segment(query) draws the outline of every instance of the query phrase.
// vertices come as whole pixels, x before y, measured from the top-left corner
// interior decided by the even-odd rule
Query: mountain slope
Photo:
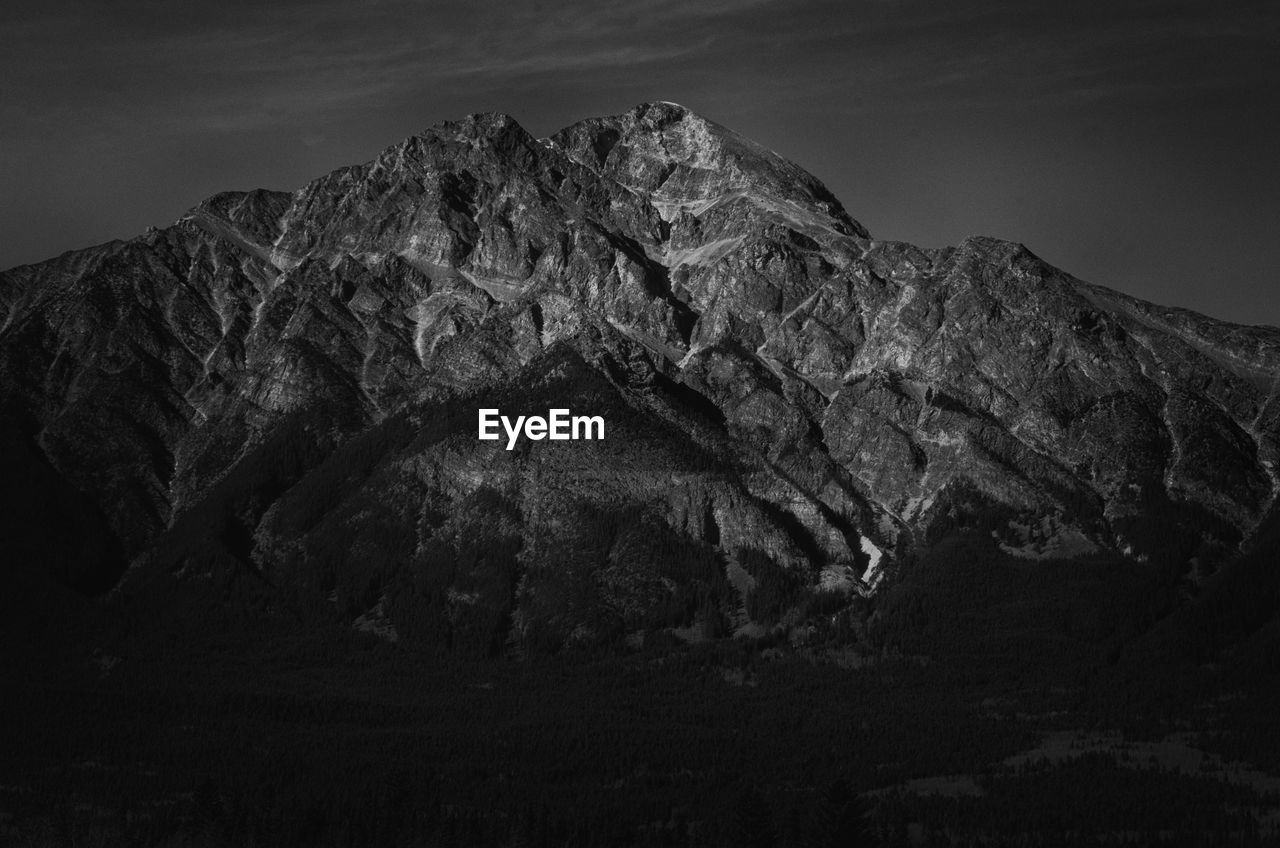
[[[115,586],[115,598],[152,598],[172,612],[254,602],[487,652],[626,638],[696,638],[794,628],[837,599],[871,592],[884,572],[953,527],[977,528],[1005,550],[1032,559],[1108,553],[1202,574],[1247,541],[1274,507],[1279,426],[1280,330],[1237,326],[1145,303],[1069,277],[1016,244],[980,237],[938,250],[873,240],[816,178],[761,147],[672,103],[576,124],[539,141],[505,115],[479,115],[439,125],[293,192],[223,193],[204,201],[170,227],[0,274],[0,386],[14,439],[37,446],[58,487],[84,494],[70,522],[102,532],[132,565],[117,583],[119,554],[79,569],[81,586]],[[480,406],[519,416],[561,406],[607,419],[604,442],[480,442],[474,431]]]

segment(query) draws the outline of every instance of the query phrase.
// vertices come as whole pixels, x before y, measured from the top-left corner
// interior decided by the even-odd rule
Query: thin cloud
[[[668,61],[696,54],[700,50],[711,45],[709,38],[699,43],[682,47],[643,47],[634,45],[618,49],[606,49],[575,55],[547,53],[507,62],[493,61],[468,67],[447,68],[442,75],[446,77],[480,76],[485,77],[521,77],[531,74],[542,74],[609,69],[625,69],[647,64]]]
[[[361,107],[438,84],[526,90],[533,85],[593,86],[626,84],[623,73],[645,66],[657,85],[682,84],[691,76],[711,76],[707,86],[733,95],[733,80],[765,97],[796,89],[870,95],[870,108],[953,108],[1038,98],[1151,97],[1256,79],[1276,44],[1276,16],[1255,2],[1215,8],[1142,4],[1075,5],[1069,13],[1009,3],[989,4],[779,2],[775,0],[513,3],[497,7],[473,4],[385,2],[359,5],[327,2],[263,6],[237,3],[161,16],[156,3],[135,1],[75,14],[65,6],[6,27],[0,65],[15,84],[7,114],[64,121],[77,111],[111,124],[105,105],[126,122],[146,124],[152,131],[236,131]],[[1202,68],[1188,68],[1178,58],[1199,52],[1209,57]]]

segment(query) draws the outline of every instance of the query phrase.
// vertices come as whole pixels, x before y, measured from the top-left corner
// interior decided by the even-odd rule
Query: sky
[[[941,2],[934,0],[627,0],[416,2],[401,0],[174,3],[169,0],[117,0],[113,3],[6,0],[0,17],[0,269],[169,223],[212,192],[260,187],[291,190],[341,165],[370,160],[383,148],[433,124],[474,112],[505,111],[539,137],[585,117],[618,113],[647,100],[673,100],[775,150],[818,176],[874,237],[939,247],[979,233],[1013,240],[1078,277],[1148,299],[1243,323],[1280,324],[1280,3],[1264,2]]]

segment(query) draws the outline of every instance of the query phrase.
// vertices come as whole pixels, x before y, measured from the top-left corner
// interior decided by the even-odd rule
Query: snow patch
[[[869,556],[869,563],[861,578],[862,583],[873,589],[878,585],[883,576],[881,569],[881,564],[883,557],[883,552],[871,540],[864,536],[861,540],[860,544],[862,551]]]

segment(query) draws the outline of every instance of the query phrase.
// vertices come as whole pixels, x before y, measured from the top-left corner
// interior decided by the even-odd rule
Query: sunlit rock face
[[[76,561],[81,585],[127,597],[226,599],[263,592],[309,614],[377,624],[364,629],[494,652],[667,633],[717,635],[801,626],[813,596],[866,594],[907,555],[953,527],[978,528],[1003,550],[1033,559],[1112,554],[1195,566],[1238,548],[1273,507],[1279,431],[1280,330],[1232,325],[1079,282],[1016,244],[980,237],[938,250],[873,240],[818,180],[770,151],[672,103],[653,103],[536,139],[506,115],[479,115],[441,124],[291,193],[260,191],[214,195],[171,226],[0,275],[0,376],[6,437],[52,491],[84,494],[70,525],[107,529],[112,543]],[[524,441],[516,450],[475,437],[480,406],[526,415],[557,407],[606,418],[604,441]]]

